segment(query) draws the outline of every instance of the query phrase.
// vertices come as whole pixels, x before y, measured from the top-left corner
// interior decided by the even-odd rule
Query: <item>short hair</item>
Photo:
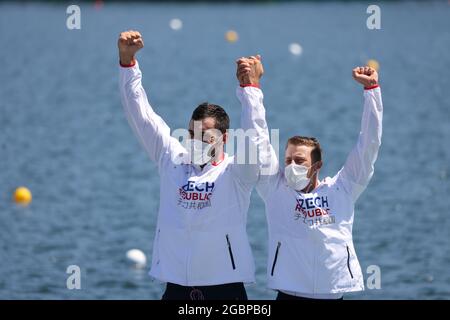
[[[290,138],[289,138],[287,142],[286,147],[287,148],[289,144],[296,145],[294,146],[303,145],[313,147],[311,154],[312,162],[314,163],[322,160],[322,150],[319,142],[317,138],[312,137],[298,136],[294,136]]]
[[[221,106],[204,102],[199,105],[193,112],[191,119],[195,121],[203,120],[208,117],[211,117],[215,119],[215,129],[220,130],[224,135],[229,128],[230,122],[229,117],[225,110]]]

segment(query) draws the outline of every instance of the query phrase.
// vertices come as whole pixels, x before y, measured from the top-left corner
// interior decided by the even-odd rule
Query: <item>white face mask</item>
[[[296,164],[293,161],[292,163],[286,166],[285,169],[285,175],[288,185],[294,189],[298,191],[300,191],[304,189],[309,184],[310,180],[311,179],[307,177],[308,170],[311,169],[305,166]]]
[[[211,150],[212,152],[213,145],[196,139],[186,139],[184,145],[188,153],[188,158],[193,164],[200,165],[204,165],[212,159]]]

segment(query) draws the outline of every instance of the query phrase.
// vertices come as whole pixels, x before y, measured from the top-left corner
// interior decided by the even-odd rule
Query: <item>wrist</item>
[[[241,82],[240,87],[244,88],[245,87],[253,87],[260,88],[260,87],[259,83],[252,83],[242,84]]]
[[[260,85],[259,80],[249,79],[243,79],[243,81],[240,81],[240,86],[243,87],[255,87],[260,88]]]
[[[378,82],[377,84],[369,86],[364,86],[364,90],[369,90],[374,89],[379,87],[379,86]]]
[[[136,60],[135,60],[134,56],[120,56],[120,60],[119,62],[122,67],[131,67],[135,65],[136,64]]]

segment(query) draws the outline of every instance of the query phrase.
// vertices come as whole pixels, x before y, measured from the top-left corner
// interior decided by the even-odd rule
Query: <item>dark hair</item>
[[[197,107],[193,112],[191,119],[195,121],[203,120],[208,117],[211,117],[215,119],[215,129],[217,129],[224,133],[229,129],[229,124],[230,122],[229,117],[225,110],[221,106],[204,102]]]
[[[312,163],[323,160],[322,159],[322,150],[319,142],[317,138],[311,137],[298,136],[294,136],[290,138],[289,138],[287,142],[286,147],[287,148],[289,144],[296,145],[302,145],[314,147],[311,152]]]

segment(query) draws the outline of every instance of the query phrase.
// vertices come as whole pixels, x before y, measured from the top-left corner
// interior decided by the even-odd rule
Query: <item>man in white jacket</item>
[[[279,170],[278,160],[272,147],[265,160],[265,165],[272,168],[273,175],[261,175],[256,188],[265,203],[269,234],[267,274],[269,288],[279,291],[277,300],[302,299],[341,299],[345,292],[364,290],[363,274],[355,252],[352,236],[355,202],[368,184],[374,172],[374,166],[381,143],[383,109],[377,71],[368,67],[358,67],[353,70],[353,78],[364,86],[364,104],[360,134],[357,143],[351,151],[342,169],[333,177],[319,180],[319,172],[322,165],[322,157],[320,143],[315,138],[296,136],[290,138],[287,143],[284,156],[285,170]],[[251,72],[251,66],[254,60],[248,59],[238,67],[238,75],[243,76]],[[300,114],[298,120],[302,123]]]
[[[157,115],[149,103],[141,82],[142,74],[134,55],[144,46],[142,37],[138,31],[121,32],[118,42],[120,61],[120,92],[123,106],[130,125],[149,156],[157,165],[160,176],[160,201],[150,276],[168,284],[162,299],[172,300],[235,299],[242,300],[247,299],[244,283],[254,282],[254,262],[246,231],[247,213],[252,189],[258,178],[260,169],[258,164],[237,164],[233,157],[224,153],[224,145],[228,140],[229,117],[222,107],[204,102],[194,110],[189,126],[190,139],[183,145],[175,138],[171,136],[170,129],[161,117]],[[242,104],[241,125],[244,130],[252,129],[256,133],[249,141],[256,147],[268,139],[261,93],[257,82],[245,83],[247,78],[243,77],[236,93]],[[262,74],[262,67],[258,79]]]

